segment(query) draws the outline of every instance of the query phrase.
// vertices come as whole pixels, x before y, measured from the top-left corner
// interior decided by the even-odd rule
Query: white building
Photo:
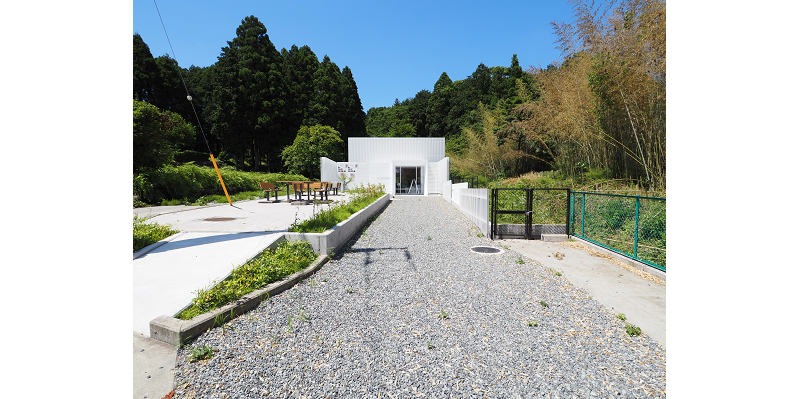
[[[342,173],[355,179],[347,185],[351,187],[368,183],[381,183],[385,185],[387,193],[394,195],[419,195],[442,194],[445,183],[449,178],[449,158],[445,156],[445,138],[376,138],[350,137],[348,141],[348,162],[336,162],[325,157],[321,157],[321,181],[339,182]]]

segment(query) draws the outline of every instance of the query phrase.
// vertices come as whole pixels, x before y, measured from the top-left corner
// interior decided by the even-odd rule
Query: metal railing
[[[572,192],[570,200],[570,234],[637,260],[666,272],[666,198],[646,197],[584,192]]]

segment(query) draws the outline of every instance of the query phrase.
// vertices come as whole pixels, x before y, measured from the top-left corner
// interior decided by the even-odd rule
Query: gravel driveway
[[[175,376],[175,398],[252,398],[269,397],[326,398],[474,397],[511,398],[665,397],[666,385],[666,354],[662,346],[644,334],[628,337],[624,323],[588,294],[534,261],[509,250],[493,255],[474,254],[469,248],[476,245],[498,246],[485,237],[478,237],[476,227],[441,197],[397,197],[347,249],[323,266],[318,273],[223,327],[214,328],[178,352]],[[189,362],[190,350],[205,345],[219,349],[210,360]]]

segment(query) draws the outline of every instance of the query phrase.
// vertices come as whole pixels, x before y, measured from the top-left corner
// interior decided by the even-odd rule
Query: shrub
[[[205,194],[224,194],[216,172],[214,168],[190,164],[179,166],[166,166],[151,172],[133,175],[133,190],[140,200],[149,204],[160,204],[162,200],[181,200],[185,198],[192,203]],[[227,190],[231,194],[241,191],[255,191],[260,189],[258,182],[270,182],[280,186],[276,181],[301,180],[308,180],[301,175],[278,173],[266,173],[220,170],[223,179]]]

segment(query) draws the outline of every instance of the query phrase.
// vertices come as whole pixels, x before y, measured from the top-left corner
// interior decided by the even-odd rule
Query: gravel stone
[[[390,398],[424,396],[428,398],[515,398],[666,397],[666,353],[662,346],[645,334],[631,338],[613,312],[536,261],[507,249],[501,254],[478,254],[469,250],[474,245],[499,246],[485,237],[478,237],[475,225],[441,197],[397,197],[338,254],[311,277],[221,327],[213,328],[177,352],[174,398],[350,398]],[[205,345],[219,349],[211,359],[189,363],[190,350]]]

